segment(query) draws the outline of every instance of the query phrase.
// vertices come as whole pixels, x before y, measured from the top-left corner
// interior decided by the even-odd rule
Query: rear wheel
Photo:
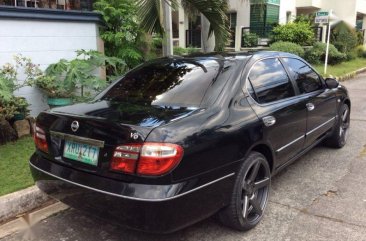
[[[268,201],[271,179],[270,168],[266,159],[263,155],[257,152],[251,152],[242,165],[237,176],[234,187],[229,206],[219,212],[219,217],[221,222],[225,225],[238,230],[245,231],[254,228],[261,220]]]
[[[334,128],[332,135],[325,141],[325,144],[330,147],[337,148],[342,148],[346,143],[348,138],[350,123],[350,109],[348,105],[344,103],[341,107],[338,115],[339,115],[338,121]]]

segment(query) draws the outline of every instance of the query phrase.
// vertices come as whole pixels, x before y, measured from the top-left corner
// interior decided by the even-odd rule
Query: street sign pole
[[[324,70],[324,74],[328,73],[327,72],[327,68],[329,55],[329,51],[331,27],[331,20],[332,10],[328,10],[330,11],[320,11],[316,13],[315,23],[324,24],[328,24],[328,31],[326,43],[326,50],[325,59]]]
[[[325,60],[324,71],[324,75],[326,75],[327,71],[328,60],[329,54],[330,37],[331,29],[331,25],[329,21],[328,26],[328,31],[327,40],[326,51]]]

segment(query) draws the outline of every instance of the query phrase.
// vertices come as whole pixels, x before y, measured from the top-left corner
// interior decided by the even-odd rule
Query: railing
[[[186,47],[190,47],[201,48],[201,30],[186,30]]]
[[[0,7],[3,6],[9,6],[27,8],[52,9],[63,10],[65,10],[92,11],[93,9],[93,0],[0,0]]]

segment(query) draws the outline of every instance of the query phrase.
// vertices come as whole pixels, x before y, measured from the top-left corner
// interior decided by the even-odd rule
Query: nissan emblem
[[[79,122],[77,121],[73,121],[71,125],[71,129],[74,133],[75,132],[79,129]]]

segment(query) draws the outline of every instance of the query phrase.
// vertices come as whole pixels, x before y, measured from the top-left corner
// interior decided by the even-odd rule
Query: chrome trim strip
[[[59,132],[51,131],[50,130],[50,134],[53,136],[58,137],[62,139],[67,140],[79,142],[85,144],[91,145],[102,148],[104,147],[104,141],[97,140],[83,137],[67,134]]]
[[[317,130],[324,126],[330,122],[336,119],[336,117],[334,117],[329,120],[325,122],[317,127],[306,133],[306,137],[307,136],[311,134]]]
[[[305,135],[300,136],[302,137],[297,138],[289,143],[282,147],[277,150],[276,151],[276,152],[280,152],[288,147],[293,144],[299,141],[304,138],[305,138]]]
[[[87,186],[77,183],[71,181],[57,176],[51,173],[45,171],[37,167],[30,162],[29,163],[31,166],[39,171],[58,179],[69,183],[78,186],[94,191],[113,196],[132,200],[142,201],[157,202],[171,200],[185,195],[200,189],[232,176],[236,173],[232,173],[215,180],[205,184],[197,187],[186,192],[179,194],[175,196],[161,199],[153,199],[139,198],[126,196],[118,194],[105,191]]]

